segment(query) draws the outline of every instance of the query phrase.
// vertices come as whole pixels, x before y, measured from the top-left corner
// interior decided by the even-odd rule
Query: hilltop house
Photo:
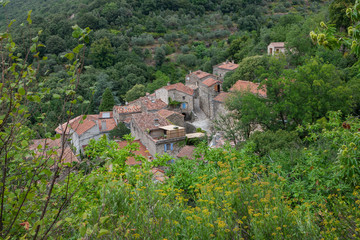
[[[282,53],[285,54],[285,49],[286,51],[285,44],[284,42],[273,42],[269,44],[267,50],[268,48],[268,55],[274,55],[278,53]]]
[[[190,119],[191,114],[194,108],[194,103],[195,93],[193,89],[187,86],[186,86],[182,83],[175,83],[177,84],[168,85],[161,88],[155,91],[155,93],[156,99],[160,99],[168,105],[170,105],[175,102],[181,103],[180,104],[180,109],[181,113],[185,116],[186,119]]]
[[[92,139],[98,140],[100,138],[105,134],[108,135],[110,131],[116,127],[116,122],[113,117],[113,112],[102,112],[97,115],[89,115],[87,116],[81,115],[69,121],[69,124],[65,123],[60,125],[55,131],[59,134],[69,137],[70,141],[72,145],[75,149],[76,154],[79,154],[89,142]]]
[[[185,132],[185,128],[180,126],[170,125],[168,121],[157,113],[141,113],[132,115],[130,127],[132,136],[141,141],[145,146],[148,150],[151,155],[155,157],[155,154],[162,154],[167,153],[176,156],[180,148],[179,143],[186,139]]]
[[[228,59],[227,61],[214,66],[213,67],[213,74],[217,76],[218,78],[218,80],[223,81],[226,73],[229,72],[236,70],[239,66],[239,65],[234,63],[234,61],[229,62]]]

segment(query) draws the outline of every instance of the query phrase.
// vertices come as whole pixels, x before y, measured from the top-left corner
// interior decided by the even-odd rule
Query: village
[[[191,145],[186,145],[186,140],[199,138],[206,139],[212,148],[222,147],[225,143],[222,133],[215,130],[212,123],[222,115],[226,115],[228,111],[225,106],[226,99],[234,92],[238,91],[243,92],[247,91],[266,98],[266,90],[257,83],[239,80],[232,86],[228,92],[223,92],[222,85],[226,73],[236,70],[240,66],[232,61],[226,61],[213,67],[213,73],[209,73],[199,70],[189,73],[185,78],[185,84],[181,83],[169,84],[157,90],[152,94],[147,93],[145,96],[123,105],[113,107],[113,111],[84,116],[78,116],[65,123],[58,126],[55,130],[56,134],[60,134],[63,138],[56,140],[46,139],[40,139],[34,140],[31,148],[36,150],[41,143],[42,148],[52,148],[59,149],[61,145],[61,139],[69,139],[63,157],[63,162],[79,162],[80,156],[92,138],[97,140],[106,135],[120,123],[124,123],[131,131],[131,135],[140,146],[136,154],[140,154],[150,161],[156,157],[165,153],[175,158],[192,158],[195,147]],[[279,53],[285,53],[285,43],[271,43],[268,47],[268,54],[273,55]],[[126,165],[142,164],[132,158],[127,160]],[[116,140],[122,149],[128,142]]]

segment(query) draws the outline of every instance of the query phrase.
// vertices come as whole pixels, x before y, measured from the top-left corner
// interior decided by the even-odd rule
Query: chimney
[[[101,125],[101,126],[102,129],[100,130],[105,131],[107,129],[106,122],[106,120],[102,120]]]
[[[232,60],[232,64],[234,64],[234,60]]]
[[[171,85],[169,81],[167,84],[167,86],[170,86]]]
[[[147,92],[146,91],[146,96],[149,96],[151,94]]]
[[[229,62],[228,58],[226,61],[226,64],[230,63]]]
[[[159,119],[155,118],[157,119],[154,119],[154,124],[155,126],[159,126]]]
[[[192,72],[192,70],[190,70],[189,73],[190,75]]]

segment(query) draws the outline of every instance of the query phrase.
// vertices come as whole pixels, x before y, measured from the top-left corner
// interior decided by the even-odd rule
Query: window
[[[185,96],[183,96],[182,99],[185,100]]]
[[[187,107],[186,103],[182,103],[182,109],[186,109],[186,105]]]
[[[171,143],[170,149],[172,152],[173,148],[173,143]]]
[[[167,152],[167,144],[165,144],[164,147],[164,152]]]

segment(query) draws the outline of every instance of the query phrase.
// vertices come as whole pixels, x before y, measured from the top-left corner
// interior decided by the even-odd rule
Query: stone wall
[[[177,101],[182,103],[185,102],[187,106],[183,106],[183,104],[181,104],[180,108],[182,113],[183,112],[190,114],[193,111],[194,107],[194,97],[191,95],[189,95],[180,91],[178,91],[174,89],[175,90],[169,90],[168,93],[168,97],[170,97],[173,101]]]
[[[200,87],[200,107],[204,112],[207,117],[210,118],[214,115],[213,110],[214,112],[213,103],[213,98],[214,98],[220,93],[214,90],[215,85],[209,87],[203,84],[201,84]]]
[[[225,115],[229,112],[228,111],[225,106],[225,102],[213,101],[213,113],[211,118],[214,119],[218,119],[220,115]]]
[[[169,98],[168,93],[168,92],[165,88],[161,88],[155,91],[155,95],[156,99],[160,99],[167,104],[169,103],[168,98]]]

